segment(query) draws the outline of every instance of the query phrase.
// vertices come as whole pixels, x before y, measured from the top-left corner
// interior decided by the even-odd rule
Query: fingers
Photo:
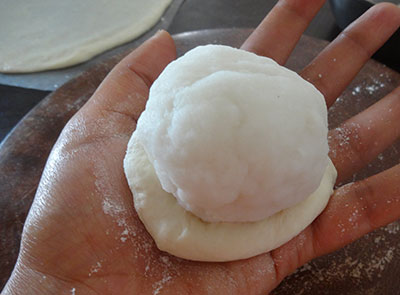
[[[313,225],[314,257],[316,257],[331,252],[348,244],[369,232],[396,220],[400,218],[400,165],[396,166],[381,173],[356,183],[351,183],[338,189],[332,197],[326,209]]]
[[[400,9],[393,4],[384,3],[376,5],[370,9],[362,16],[346,29],[301,72],[301,76],[315,85],[325,97],[328,106],[332,105],[335,100],[343,91],[359,71],[364,64],[370,57],[400,26]]]
[[[144,109],[148,96],[149,87],[159,75],[166,65],[176,58],[176,51],[173,39],[166,31],[160,31],[127,56],[118,64],[113,69],[99,87],[96,92],[90,100],[86,108],[92,108],[97,110],[114,112],[126,115],[136,121]]]
[[[337,183],[340,183],[348,178],[365,166],[375,158],[398,138],[400,137],[400,86],[398,88],[370,107],[342,124],[337,128],[329,132],[330,156],[338,172]]]
[[[400,172],[400,164],[379,174],[356,183],[351,183],[336,190],[326,208],[316,220],[302,232],[283,246],[275,250],[270,253],[274,261],[276,273],[277,282],[279,282],[297,268],[315,258],[334,251],[341,248],[359,238],[365,234],[400,218],[400,184],[399,180]]]
[[[279,283],[296,269],[315,257],[313,245],[313,231],[311,225],[305,229],[299,234],[288,242],[282,246],[270,252],[270,254],[274,261],[276,274],[276,281]]]
[[[304,31],[310,22],[325,2],[324,0],[280,0],[277,4],[265,18],[257,28],[243,44],[242,49],[253,52],[259,55],[270,57],[279,63],[284,64]]]

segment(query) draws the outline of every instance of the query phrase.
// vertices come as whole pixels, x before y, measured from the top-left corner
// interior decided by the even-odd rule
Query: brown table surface
[[[0,288],[6,281],[16,260],[23,223],[32,201],[46,158],[65,123],[87,100],[110,69],[122,57],[116,56],[108,62],[95,67],[57,90],[43,100],[18,125],[0,147],[0,221]],[[273,294],[399,294],[400,284],[398,278],[400,274],[400,223],[396,222],[366,236],[347,247],[330,255],[314,260],[298,270],[284,281]],[[393,89],[400,81],[400,75],[377,62],[369,61],[354,81],[330,110],[329,119],[331,128],[365,108]],[[238,46],[251,31],[243,29],[226,29],[193,32],[175,36],[179,54],[199,44],[218,43]],[[325,46],[326,42],[304,36],[287,66],[298,71]],[[397,142],[365,169],[353,177],[358,179],[371,175],[398,163],[400,142]]]

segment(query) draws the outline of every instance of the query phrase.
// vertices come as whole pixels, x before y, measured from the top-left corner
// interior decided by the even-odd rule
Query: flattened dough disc
[[[54,0],[37,0],[33,1],[11,0],[2,0],[0,4],[0,72],[15,73],[39,71],[67,67],[85,61],[102,52],[133,39],[143,33],[155,24],[172,0],[70,0],[66,1]]]
[[[146,228],[153,238],[159,249],[179,257],[191,260],[204,261],[230,261],[248,258],[274,249],[288,241],[311,223],[323,210],[327,204],[332,193],[337,174],[336,170],[330,159],[319,188],[306,199],[294,206],[288,208],[260,221],[254,222],[232,223],[208,223],[201,220],[180,206],[173,195],[163,190],[153,167],[148,159],[146,152],[134,132],[128,144],[128,148],[124,163],[124,168],[130,188],[133,193],[135,208]]]

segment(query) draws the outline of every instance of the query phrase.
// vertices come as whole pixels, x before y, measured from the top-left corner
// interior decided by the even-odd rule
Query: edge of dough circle
[[[24,1],[3,0],[0,5],[0,22],[2,26],[0,33],[1,46],[0,53],[0,73],[28,73],[63,68],[84,62],[99,54],[122,44],[132,41],[150,29],[157,23],[164,12],[172,2],[172,0],[125,0],[111,1],[81,0],[58,1],[46,0]]]
[[[294,206],[281,211],[265,219],[255,222],[229,223],[224,222],[214,223],[205,222],[179,205],[174,196],[163,190],[153,167],[148,159],[146,152],[133,133],[128,145],[127,154],[124,160],[124,167],[130,188],[133,193],[135,208],[141,220],[156,243],[158,248],[173,255],[190,260],[216,262],[239,260],[255,256],[259,254],[268,252],[282,245],[294,237],[310,224],[325,208],[332,193],[337,174],[336,170],[330,158],[319,187],[308,198]]]

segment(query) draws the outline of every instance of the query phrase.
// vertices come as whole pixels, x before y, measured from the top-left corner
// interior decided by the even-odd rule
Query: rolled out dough
[[[159,249],[182,258],[200,261],[228,261],[248,258],[274,249],[288,241],[310,224],[323,210],[327,204],[332,193],[337,173],[335,168],[330,160],[318,189],[305,200],[294,206],[279,212],[263,220],[255,222],[225,223],[209,223],[203,221],[179,205],[175,197],[163,190],[152,165],[149,161],[147,155],[142,146],[138,141],[134,133],[129,142],[126,156],[124,160],[124,167],[129,185],[133,193],[135,208],[146,228],[155,241]]]
[[[10,72],[10,73],[39,71],[60,68],[76,64],[85,61],[98,54],[111,48],[131,40],[143,33],[155,24],[172,0],[82,0],[70,0],[66,1],[54,0],[36,0],[32,1],[12,0],[2,0],[0,4],[0,72]]]

